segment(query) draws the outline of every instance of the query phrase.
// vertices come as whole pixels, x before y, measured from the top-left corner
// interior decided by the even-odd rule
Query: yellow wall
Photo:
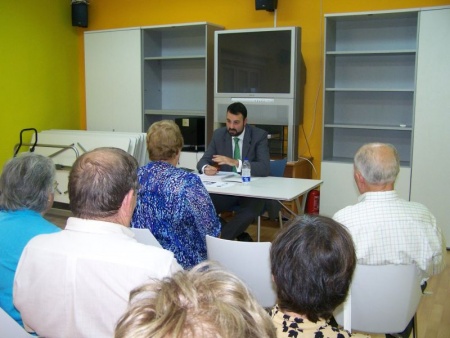
[[[70,0],[32,0],[10,1],[2,0],[0,4],[0,34],[1,38],[0,71],[0,168],[11,155],[13,147],[18,141],[20,129],[32,127],[42,130],[56,128],[74,129],[85,128],[86,121],[85,116],[83,29],[71,27]],[[323,14],[338,12],[353,12],[449,5],[450,0],[324,0],[320,1],[302,0],[279,0],[276,21],[277,26],[302,26],[302,52],[307,68],[307,81],[305,89],[304,121],[300,138],[300,154],[309,155],[305,140],[307,138],[318,173],[321,155],[322,93],[322,40]],[[229,29],[273,27],[275,19],[274,13],[254,10],[255,0],[91,0],[89,7],[89,30],[121,28],[125,27],[206,21],[222,25]]]
[[[81,122],[79,84],[78,74],[80,70],[79,61],[79,47],[80,40],[78,36],[81,32],[71,26],[70,0],[29,0],[11,1],[1,0],[0,5],[0,140],[0,172],[6,160],[12,157],[14,145],[18,143],[20,130],[27,128],[35,128],[39,131],[52,128],[79,129]],[[26,132],[25,137],[28,143],[31,134]]]
[[[338,0],[325,0],[321,1],[301,0],[279,0],[276,21],[276,26],[302,26],[302,52],[307,68],[307,81],[305,89],[304,116],[304,121],[300,135],[300,155],[313,155],[317,173],[313,177],[319,177],[320,168],[322,129],[322,61],[323,15],[328,13],[372,11],[396,9],[415,8],[426,6],[438,6],[450,4],[450,0]],[[224,26],[228,29],[255,28],[260,27],[273,27],[275,22],[275,14],[264,11],[255,11],[255,0],[194,0],[190,1],[178,0],[92,0],[89,9],[89,30],[107,29],[129,27],[206,21]],[[249,112],[249,121],[251,124],[251,112]],[[310,153],[306,144],[309,143]]]

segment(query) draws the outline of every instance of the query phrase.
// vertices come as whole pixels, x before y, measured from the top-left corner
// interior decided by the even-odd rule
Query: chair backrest
[[[9,338],[9,337],[14,338],[25,338],[36,337],[29,333],[21,326],[0,307],[0,337]]]
[[[154,236],[149,229],[145,228],[130,228],[130,229],[135,235],[135,239],[140,243],[153,246],[160,248],[162,248],[162,247],[158,241]]]
[[[282,177],[284,174],[285,168],[287,163],[287,159],[285,157],[284,159],[278,160],[271,160],[270,163],[270,176]]]
[[[371,333],[389,333],[402,332],[416,313],[422,294],[420,285],[421,278],[415,265],[382,265],[378,266],[357,264],[349,294],[346,302],[335,310],[334,315],[336,321],[346,329]]]
[[[206,240],[208,259],[219,262],[225,268],[240,278],[249,288],[260,304],[265,308],[272,307],[276,302],[276,296],[275,287],[272,280],[270,265],[270,252],[271,242],[245,242],[226,240],[206,235]]]

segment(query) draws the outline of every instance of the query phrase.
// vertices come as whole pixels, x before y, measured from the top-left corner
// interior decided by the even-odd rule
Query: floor
[[[417,314],[418,324],[418,333],[417,337],[422,338],[446,338],[450,337],[450,251],[447,251],[447,266],[442,273],[430,279],[428,284],[426,293],[422,298]],[[263,219],[261,227],[261,241],[272,241],[275,237],[280,228],[278,221]],[[71,215],[69,211],[63,211],[52,209],[45,217],[63,229],[67,218]],[[256,239],[257,226],[254,224],[249,227],[248,231],[251,236]],[[372,338],[384,338],[384,335],[376,334],[371,334]]]

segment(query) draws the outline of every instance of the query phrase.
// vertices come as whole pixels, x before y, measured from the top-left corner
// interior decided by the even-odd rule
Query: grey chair
[[[353,330],[363,332],[388,334],[402,332],[414,317],[413,338],[417,337],[417,323],[415,315],[422,296],[421,283],[421,278],[415,265],[363,265],[357,264],[349,294],[345,303],[335,310],[334,315],[337,323],[349,331]]]
[[[265,308],[272,307],[276,302],[276,294],[274,285],[272,279],[270,264],[270,254],[271,242],[242,242],[238,241],[221,239],[207,235],[206,240],[208,260],[216,261],[225,268],[240,278],[248,287],[261,305]]]
[[[21,326],[0,307],[0,337],[9,338],[25,338],[36,337],[29,333]]]

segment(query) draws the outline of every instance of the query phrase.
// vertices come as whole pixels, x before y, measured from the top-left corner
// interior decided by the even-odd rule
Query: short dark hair
[[[319,318],[326,319],[330,318],[334,309],[345,300],[357,261],[353,242],[351,236],[344,226],[330,218],[321,216],[304,215],[293,220],[280,232],[272,244],[270,256],[271,260],[271,268],[275,283],[277,287],[278,305],[283,312],[294,312],[306,316],[310,321],[317,322]]]
[[[245,106],[245,105],[240,102],[234,102],[227,107],[227,112],[229,112],[234,115],[242,114],[244,119],[244,121],[247,117],[247,110]]]
[[[55,167],[53,161],[49,158],[45,156],[33,153],[25,153],[11,159],[5,164],[0,180],[0,209],[7,210],[15,210],[26,209],[33,210],[40,213],[45,211],[49,205],[48,202],[50,194],[53,193],[55,178]]]
[[[68,193],[69,191],[70,208],[75,217],[87,219],[100,219],[113,216],[118,212],[127,193],[132,189],[136,190],[138,186],[137,171],[138,164],[135,158],[123,150],[116,148],[108,148],[98,148],[83,154],[75,161],[69,176]]]

